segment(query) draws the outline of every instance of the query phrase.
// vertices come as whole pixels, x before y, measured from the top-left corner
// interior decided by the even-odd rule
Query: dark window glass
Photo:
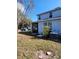
[[[38,19],[40,20],[41,19],[39,15]]]
[[[52,18],[52,12],[50,12],[49,18]]]

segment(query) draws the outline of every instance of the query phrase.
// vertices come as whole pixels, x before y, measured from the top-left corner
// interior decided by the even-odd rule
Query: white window
[[[51,14],[47,13],[45,14],[40,15],[40,18],[43,20],[49,18],[49,15]]]
[[[49,26],[51,32],[52,30],[52,22],[50,21],[48,22],[44,22],[44,26]],[[48,23],[48,24],[47,25],[47,23]]]
[[[50,29],[51,32],[52,30],[52,23],[51,20],[48,24],[48,25]]]
[[[61,16],[61,10],[57,10],[57,11],[52,12],[53,17],[57,17]]]

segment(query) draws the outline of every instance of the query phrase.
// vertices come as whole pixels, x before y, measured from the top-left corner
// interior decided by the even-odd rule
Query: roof
[[[45,12],[39,14],[36,16],[40,16],[40,15],[48,13],[52,11],[61,10],[61,7],[57,7],[52,10]]]

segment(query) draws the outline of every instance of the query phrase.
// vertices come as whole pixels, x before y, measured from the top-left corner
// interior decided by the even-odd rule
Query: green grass
[[[54,52],[54,53],[57,58],[55,59],[60,59],[61,57],[61,47],[60,43],[55,42],[46,40],[40,40],[34,39],[36,40],[32,39],[34,40],[29,39],[31,40],[25,39],[27,40],[23,40],[19,39],[21,40],[17,40],[17,45],[18,49],[17,47],[18,53],[17,51],[18,55],[18,59],[35,59],[35,52],[41,50],[45,52],[46,53],[48,51]]]

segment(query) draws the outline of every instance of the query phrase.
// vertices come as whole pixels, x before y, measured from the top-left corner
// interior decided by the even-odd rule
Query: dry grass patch
[[[61,53],[61,49],[60,45],[61,47],[60,43],[57,43],[52,41],[44,40],[40,40],[34,39],[36,40],[32,39],[34,40],[30,39],[20,39],[16,41],[18,42],[17,43],[18,49],[17,47],[18,53],[18,59],[35,59],[35,52],[40,50],[44,51],[45,54],[47,51],[50,51],[55,54],[56,58],[56,59],[60,59]]]

